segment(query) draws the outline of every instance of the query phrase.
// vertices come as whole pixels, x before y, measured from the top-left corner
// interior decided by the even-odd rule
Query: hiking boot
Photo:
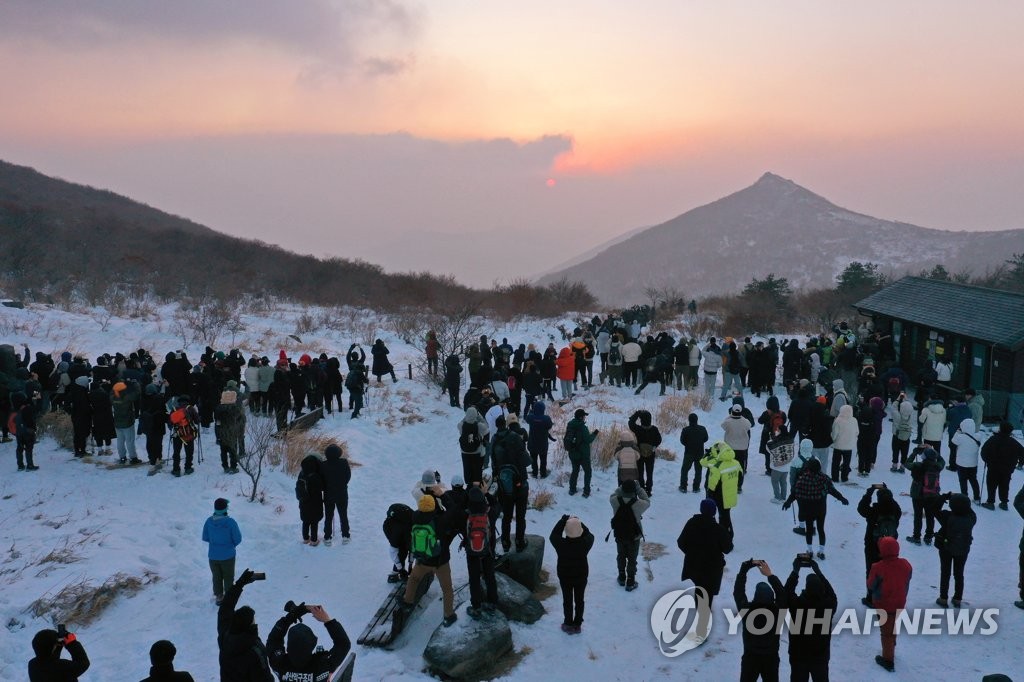
[[[895,668],[894,661],[887,660],[880,655],[876,655],[875,660],[877,664],[885,669],[889,672],[894,672]]]
[[[588,489],[584,489],[583,494],[582,492],[582,497],[587,498],[589,498],[591,493],[592,492]]]
[[[1024,599],[1013,602],[1015,606],[1020,609],[1024,610]]]
[[[685,485],[680,485],[678,488],[679,492],[683,493],[687,493],[689,491],[688,490]]]
[[[176,477],[180,477],[181,475],[181,471],[177,469],[173,469],[171,473],[172,473],[172,475]]]
[[[342,544],[347,545],[351,540],[350,535],[343,535],[342,538]]]
[[[871,608],[873,603],[871,598],[869,597],[865,597],[861,599],[861,603],[866,606],[870,608]]]
[[[582,630],[581,624],[575,624],[572,626],[572,630],[570,634],[580,634]]]
[[[503,553],[508,554],[511,549],[511,541],[507,540],[501,540],[501,544],[503,551]]]
[[[449,616],[445,617],[442,622],[442,624],[445,628],[449,627],[457,621],[457,614],[454,613]]]
[[[525,540],[521,540],[523,541],[516,541],[515,547],[517,552],[521,552],[525,550],[527,546],[527,544]]]
[[[489,612],[494,612],[497,608],[497,604],[494,602],[489,602],[485,601],[483,604],[483,609]]]
[[[1008,503],[1006,502],[1002,502],[1000,503],[999,504],[999,509],[1004,511],[1008,510]]]
[[[638,588],[638,584],[633,580],[626,582],[625,589],[628,593],[635,590]]]
[[[943,608],[948,608],[949,604],[947,597],[940,597],[936,599],[935,604]]]
[[[571,496],[575,496],[577,493],[578,492],[574,489],[570,489],[567,493]]]
[[[923,541],[925,545],[931,545],[934,534],[932,533],[926,533],[924,536]]]
[[[333,542],[331,538],[324,538],[323,543],[324,541],[324,545],[328,547],[332,546]]]
[[[541,469],[540,476],[542,478],[547,478],[549,475],[549,471],[546,469]]]
[[[39,469],[39,467],[35,465],[31,464],[26,466],[26,470],[29,471],[35,471]]]
[[[229,471],[230,474],[237,474],[239,473],[239,469],[236,465],[235,467],[232,467]]]
[[[899,470],[898,466],[894,464],[890,468],[890,472],[895,473],[899,471]]]
[[[906,536],[906,540],[916,545],[921,545],[921,540],[920,536],[913,535],[911,536]]]
[[[818,551],[816,555],[818,559],[822,560],[826,560],[826,555],[824,551]]]
[[[973,499],[973,504],[978,505],[982,504],[981,503],[981,499],[978,497],[977,497]]]
[[[190,475],[194,473],[194,469],[191,467],[186,467],[184,471],[185,475]]]
[[[619,586],[625,586],[626,584],[626,577],[623,575],[619,575],[617,579]]]
[[[128,462],[133,465],[141,464],[142,460],[136,457],[137,458],[131,458]]]
[[[995,506],[994,502],[986,502],[979,505],[982,507],[989,510],[994,510]]]
[[[230,467],[225,466],[221,468],[223,469],[223,472],[225,474],[230,474]]]
[[[699,486],[696,484],[694,484],[692,488],[692,491],[696,493],[697,492],[699,492]]]
[[[960,608],[962,603],[962,600],[958,598],[954,597],[951,601],[951,604],[953,608]]]
[[[572,624],[564,623],[560,626],[563,633],[570,634],[574,634],[574,627]]]
[[[906,472],[905,466],[901,465],[900,466],[898,469],[898,473],[902,474]]]
[[[310,545],[314,547],[319,545],[320,541],[316,539],[311,539],[309,543]]]
[[[17,470],[20,471],[25,471],[25,466],[23,465],[18,465]]]
[[[128,463],[128,459],[125,457],[121,457],[123,458],[119,458],[119,463],[123,465]]]

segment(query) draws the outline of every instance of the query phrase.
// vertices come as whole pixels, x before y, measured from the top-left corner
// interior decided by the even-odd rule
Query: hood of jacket
[[[870,398],[869,405],[874,412],[879,412],[879,413],[884,411],[884,401],[878,396]]]
[[[757,605],[772,606],[775,604],[775,593],[769,583],[761,581],[756,585],[752,602]]]
[[[905,418],[909,418],[913,416],[913,411],[914,411],[912,403],[908,400],[905,400],[900,403],[898,410],[901,417]]]
[[[833,392],[844,391],[845,389],[844,383],[842,379],[834,379],[832,383]]]
[[[853,409],[851,405],[847,404],[841,406],[839,411],[838,418],[843,419],[853,419]]]
[[[949,502],[950,509],[953,514],[957,516],[969,516],[971,509],[971,502],[969,496],[958,493],[951,496]]]
[[[318,471],[320,459],[316,455],[310,454],[305,457],[301,462],[301,469],[303,474],[310,474],[315,473]]]
[[[780,405],[778,397],[773,395],[768,398],[766,402],[766,409],[771,411],[776,412],[780,411]]]
[[[546,409],[544,403],[540,401],[536,401],[532,407],[532,414],[536,417],[541,417],[545,415],[545,411]]]
[[[929,402],[926,406],[925,409],[930,412],[937,415],[946,415],[946,408],[944,408],[942,402],[937,400]]]
[[[898,541],[892,537],[881,537],[878,542],[878,546],[881,559],[890,559],[898,557],[900,548]]]
[[[813,445],[812,441],[808,438],[804,438],[800,443],[799,450],[800,455],[805,459],[809,459],[812,455]]]
[[[480,422],[484,421],[478,410],[474,407],[469,407],[466,411],[463,421],[470,423]]]
[[[559,353],[559,358],[564,358],[572,356],[572,350],[568,347],[563,347]]]
[[[970,418],[968,418],[961,421],[959,428],[965,434],[973,436],[977,434],[977,429],[974,420]]]
[[[723,441],[719,441],[712,446],[711,450],[711,454],[722,461],[735,461],[735,452],[730,446]]]
[[[287,653],[290,660],[296,667],[303,668],[307,667],[314,652],[317,642],[317,637],[308,626],[302,623],[294,624],[289,630],[287,637]]]

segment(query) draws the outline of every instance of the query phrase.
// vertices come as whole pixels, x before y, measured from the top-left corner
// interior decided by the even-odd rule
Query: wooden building
[[[986,419],[1009,418],[1017,427],[1021,427],[1021,414],[1024,407],[1024,294],[916,277],[905,277],[853,305],[860,314],[872,318],[876,330],[890,334],[897,363],[915,380],[920,369],[938,357],[953,358],[954,369],[950,385],[957,389],[975,388],[986,398]]]

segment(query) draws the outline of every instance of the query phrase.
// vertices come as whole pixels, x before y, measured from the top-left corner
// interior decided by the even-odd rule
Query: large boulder
[[[530,624],[534,623],[545,614],[545,610],[541,602],[534,598],[530,590],[507,576],[499,573],[496,577],[498,596],[498,609],[510,620]]]
[[[486,677],[488,672],[494,668],[497,662],[513,648],[512,634],[507,620],[500,612],[483,610],[479,619],[472,619],[463,612],[455,623],[449,627],[438,626],[432,635],[423,653],[424,658],[432,671],[456,679],[477,679]]]
[[[511,551],[497,569],[498,572],[503,573],[531,591],[535,591],[541,583],[540,576],[543,563],[544,553],[546,543],[544,537],[537,535],[525,535],[527,546],[521,551]]]

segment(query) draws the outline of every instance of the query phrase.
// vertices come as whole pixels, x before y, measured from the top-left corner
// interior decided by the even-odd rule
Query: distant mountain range
[[[762,278],[771,273],[787,278],[793,288],[831,286],[839,273],[853,260],[878,263],[885,273],[915,273],[941,263],[951,272],[969,270],[977,274],[998,265],[1013,253],[1024,252],[1024,230],[977,232],[939,230],[870,217],[843,208],[785,178],[767,172],[751,186],[709,204],[694,209],[660,225],[644,229],[590,257],[542,276],[538,281],[543,284],[565,277],[584,282],[595,296],[606,305],[625,305],[645,301],[644,288],[671,288],[688,298],[738,292],[754,277]]]

